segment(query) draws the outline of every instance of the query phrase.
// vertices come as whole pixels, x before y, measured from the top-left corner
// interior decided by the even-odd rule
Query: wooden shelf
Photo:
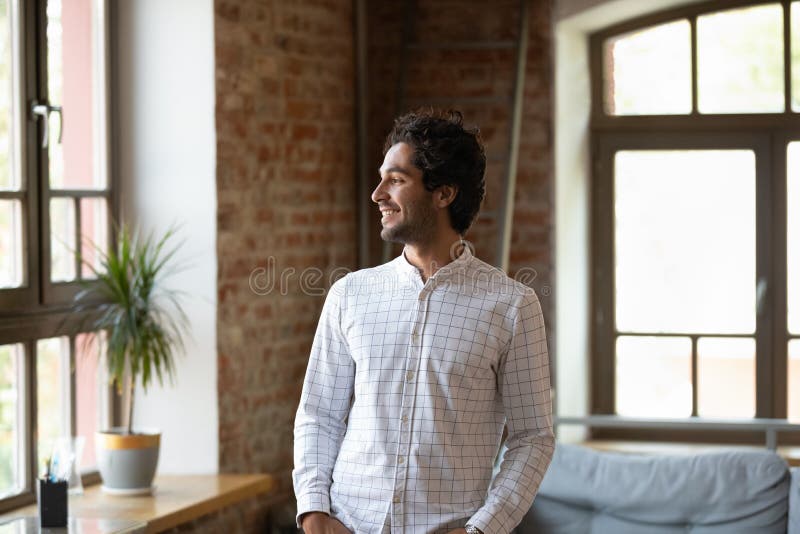
[[[242,475],[234,474],[216,475],[170,475],[158,476],[154,482],[155,490],[152,495],[133,497],[112,496],[102,492],[99,485],[87,487],[83,495],[69,496],[69,516],[79,518],[130,520],[146,524],[146,534],[162,532],[250,498],[270,493],[276,488],[273,476],[262,474]],[[37,505],[31,505],[0,516],[0,521],[14,517],[37,516]]]

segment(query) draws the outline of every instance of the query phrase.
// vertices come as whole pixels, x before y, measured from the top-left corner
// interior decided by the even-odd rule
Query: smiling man
[[[387,264],[351,273],[333,285],[324,306],[312,349],[295,425],[294,487],[298,506],[298,523],[308,533],[508,533],[518,524],[531,505],[553,453],[548,356],[541,310],[535,292],[473,256],[462,239],[477,215],[484,195],[485,153],[477,133],[464,128],[459,112],[416,112],[397,119],[385,145],[380,180],[371,196],[381,213],[382,239],[404,244],[403,254]],[[507,450],[496,474],[492,471],[506,425],[508,431]]]

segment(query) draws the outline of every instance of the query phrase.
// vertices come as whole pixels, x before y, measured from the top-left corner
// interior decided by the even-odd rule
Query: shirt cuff
[[[502,523],[499,518],[483,508],[480,508],[467,522],[467,524],[474,526],[481,530],[485,534],[500,534],[504,533]]]
[[[297,512],[296,519],[297,527],[301,529],[300,519],[303,514],[314,512],[322,512],[330,515],[330,500],[329,495],[322,493],[308,493],[297,497]]]

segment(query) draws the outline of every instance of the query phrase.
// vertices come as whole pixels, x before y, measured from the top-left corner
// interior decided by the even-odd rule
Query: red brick
[[[319,135],[319,128],[314,125],[296,125],[292,127],[291,138],[296,141],[308,139],[316,139]]]

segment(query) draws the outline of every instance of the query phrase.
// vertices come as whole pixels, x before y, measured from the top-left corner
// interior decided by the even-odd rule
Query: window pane
[[[50,104],[62,106],[62,114],[68,114],[63,105],[63,29],[61,23],[62,8],[60,0],[47,0],[47,34],[48,96]],[[49,118],[49,138],[48,146],[49,168],[49,178],[51,188],[63,188],[65,184],[64,173],[64,161],[63,146],[61,142],[64,138],[62,119],[56,114],[51,114]],[[61,132],[61,140],[58,139]]]
[[[12,25],[12,3],[8,0],[2,0],[0,4],[0,190],[18,190],[20,186],[16,157],[18,153],[18,125],[15,119],[17,115],[16,111],[18,95],[17,87],[18,65],[14,65],[14,51]]]
[[[100,267],[100,255],[96,253],[95,245],[100,247],[103,252],[107,252],[107,240],[108,212],[107,203],[104,198],[82,198],[81,203],[81,251],[82,257],[81,274],[82,278],[94,278],[90,265],[97,271]]]
[[[23,440],[23,427],[19,415],[20,403],[20,390],[19,386],[22,366],[24,361],[24,347],[20,344],[0,346],[0,495],[6,495],[20,492],[24,485],[24,449],[21,445]]]
[[[36,373],[37,379],[37,399],[38,465],[40,469],[44,468],[46,459],[51,455],[55,441],[59,437],[68,437],[70,432],[70,378],[69,374],[70,362],[69,337],[59,337],[40,340],[37,343]]]
[[[102,378],[102,367],[98,365],[99,345],[102,341],[101,337],[96,334],[81,334],[76,337],[76,355],[75,362],[76,384],[76,415],[77,435],[86,437],[81,467],[83,471],[93,470],[97,464],[94,439],[95,432],[106,426],[104,420],[106,415],[104,409],[107,404],[106,385],[107,381]]]
[[[755,355],[756,345],[754,339],[732,338],[699,338],[698,343],[698,415],[709,417],[747,418],[755,416]]]
[[[95,49],[98,38],[98,12],[95,1],[67,2],[60,0],[47,0],[48,69],[48,90],[50,102],[63,108],[63,133],[62,142],[58,139],[60,120],[57,114],[51,114],[49,155],[50,159],[50,184],[52,189],[102,189],[106,187],[106,178],[98,147],[102,145],[102,128],[99,119],[103,117],[100,84],[102,69],[97,67],[100,56]]]
[[[729,113],[780,112],[784,111],[783,12],[782,7],[778,3],[724,11],[697,17],[698,76],[698,110],[702,113]]]
[[[792,96],[792,109],[795,111],[800,111],[800,1],[796,1],[791,4],[791,27],[790,31],[791,47]]]
[[[644,337],[621,336],[617,338],[616,351],[616,412],[621,415],[647,417],[679,417],[690,416],[692,412],[691,343],[690,338]]]
[[[788,144],[787,153],[787,242],[788,268],[787,275],[788,291],[788,331],[793,334],[800,334],[800,141],[795,141]]]
[[[70,198],[53,198],[50,205],[51,261],[51,278],[52,282],[74,280],[76,276],[75,267],[75,253],[76,249],[75,238],[75,207],[74,200]]]
[[[685,114],[691,112],[691,65],[690,26],[688,20],[680,20],[609,39],[605,45],[605,104],[607,113],[617,115],[670,114]]]
[[[754,333],[755,327],[755,155],[748,150],[720,150],[658,151],[617,151],[615,162],[615,243],[616,326],[621,332],[730,333]]]
[[[21,287],[25,282],[23,270],[23,231],[21,201],[16,200],[0,200],[0,287]]]
[[[800,423],[800,340],[789,340],[788,347],[788,419]]]

